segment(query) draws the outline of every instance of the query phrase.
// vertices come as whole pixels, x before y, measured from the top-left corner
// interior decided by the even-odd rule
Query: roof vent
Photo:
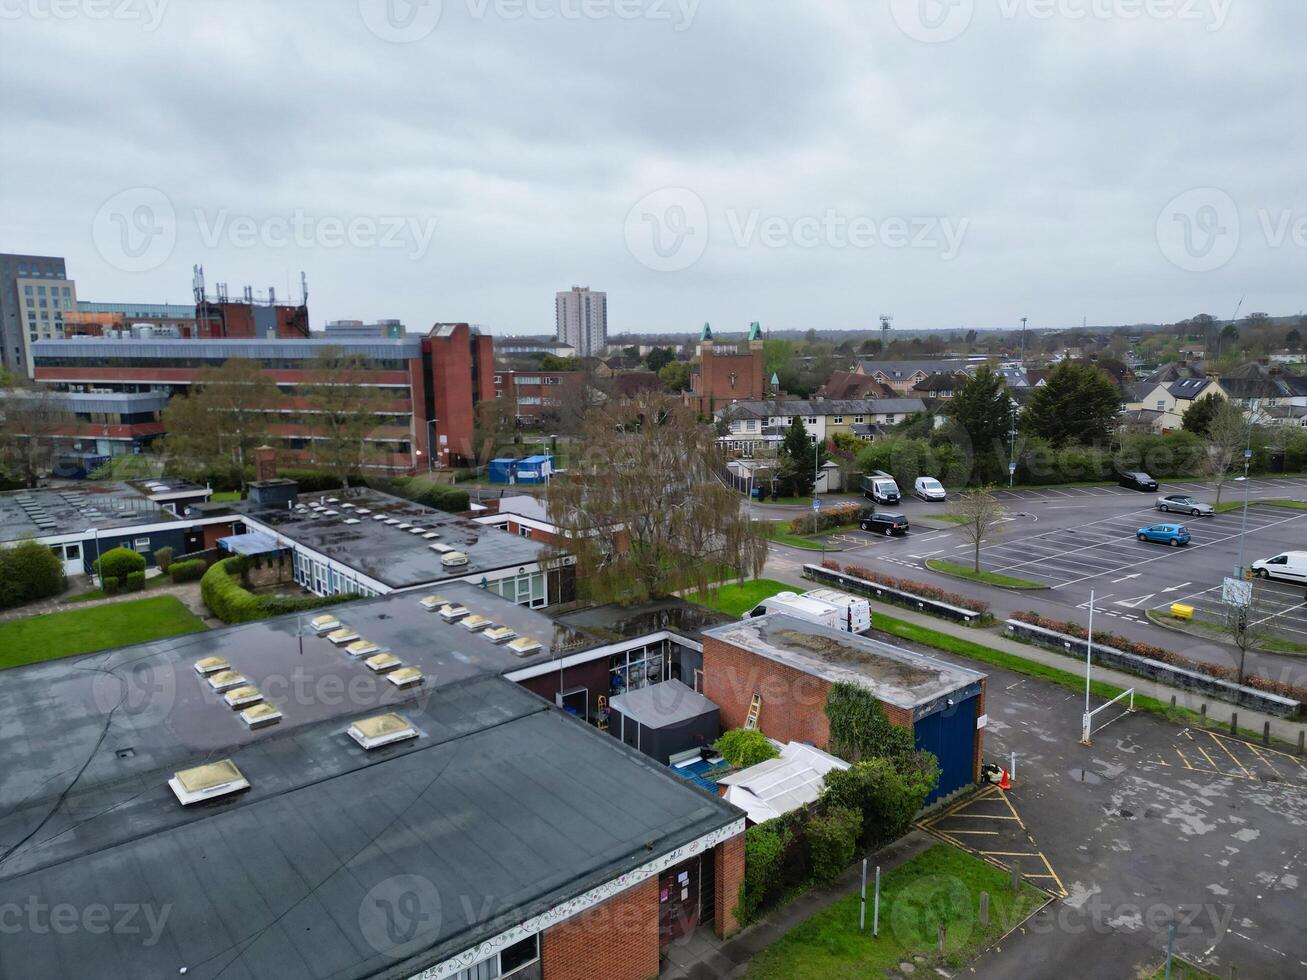
[[[241,719],[252,729],[277,723],[282,717],[282,713],[275,707],[265,702],[254,705],[239,712]]]
[[[365,663],[368,668],[377,673],[383,673],[389,670],[402,666],[402,662],[396,656],[389,652],[382,652],[368,658]]]
[[[330,504],[334,504],[339,503],[339,499],[335,497],[331,497],[326,499],[326,503]]]
[[[429,611],[433,611],[447,604],[448,600],[444,597],[436,594],[426,596],[420,600],[420,604]]]
[[[258,689],[251,685],[243,685],[227,691],[224,695],[224,700],[230,707],[239,708],[254,704],[262,700],[262,696]]]
[[[349,525],[356,525],[361,522],[356,518],[345,518],[344,524]]]
[[[494,623],[486,617],[475,614],[463,619],[460,625],[467,630],[474,632],[494,626]]]
[[[387,520],[384,514],[375,514],[371,516],[374,521],[383,522]]]
[[[518,636],[514,630],[507,626],[501,626],[486,629],[482,635],[489,639],[494,643],[499,644],[503,643]]]
[[[436,543],[429,545],[429,548],[434,551],[441,554],[445,554],[453,550],[451,546],[441,543]]]
[[[417,731],[402,715],[390,713],[361,720],[353,723],[347,731],[350,737],[364,749],[368,750],[419,736]]]
[[[532,638],[524,636],[513,640],[507,645],[516,656],[525,657],[537,652],[541,649],[541,644]]]
[[[343,626],[327,634],[327,638],[334,644],[339,646],[359,639],[359,634],[354,630],[347,626]]]
[[[368,656],[379,651],[381,647],[376,643],[366,639],[361,639],[349,644],[346,648],[346,652],[352,657]]]
[[[440,611],[440,615],[446,622],[453,622],[470,613],[466,606],[458,605],[444,605]]]
[[[388,526],[396,526],[400,524],[400,521],[394,518],[386,518],[383,516],[382,518]]]
[[[411,529],[413,525],[406,523],[399,523],[397,526],[399,530],[407,531]]]
[[[416,667],[409,666],[396,669],[386,674],[386,679],[396,686],[402,688],[419,685],[423,682],[422,672]]]
[[[437,539],[440,535],[436,532],[427,532],[423,534],[424,539],[429,540]]]
[[[215,692],[223,692],[246,684],[247,680],[244,676],[232,670],[224,670],[209,675],[208,683]]]
[[[451,567],[464,566],[469,564],[469,558],[465,553],[454,551],[450,551],[443,554],[441,560],[442,565],[446,567]]]
[[[194,664],[195,671],[202,676],[206,676],[230,669],[230,665],[225,659],[216,656],[212,656],[201,659]]]
[[[329,614],[317,615],[310,620],[310,628],[320,635],[329,632],[333,631],[341,627],[341,622],[333,615]]]
[[[367,515],[371,513],[369,509],[361,507],[356,508],[356,513],[359,515]]]
[[[228,795],[250,788],[249,783],[230,759],[176,772],[168,783],[181,804],[187,805]]]

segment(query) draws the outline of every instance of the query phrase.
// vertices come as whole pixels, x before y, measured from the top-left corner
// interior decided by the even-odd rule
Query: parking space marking
[[[1307,788],[1307,765],[1295,755],[1209,730],[1184,729],[1180,734],[1206,761],[1208,765],[1194,764],[1180,747],[1176,746],[1175,751],[1185,769],[1192,772],[1273,784],[1280,783],[1297,789]],[[1152,764],[1170,767],[1170,763],[1159,757],[1148,760]],[[1212,746],[1215,757],[1205,749],[1204,745]],[[1269,778],[1257,769],[1263,768],[1269,771]],[[1248,753],[1246,760],[1238,758],[1241,753]],[[1225,762],[1225,758],[1229,759],[1233,766]]]

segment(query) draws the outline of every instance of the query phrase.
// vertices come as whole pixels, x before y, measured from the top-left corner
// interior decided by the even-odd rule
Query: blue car
[[[1165,543],[1175,547],[1186,545],[1190,542],[1191,536],[1188,530],[1184,525],[1167,523],[1140,528],[1137,533],[1138,540],[1160,543]]]

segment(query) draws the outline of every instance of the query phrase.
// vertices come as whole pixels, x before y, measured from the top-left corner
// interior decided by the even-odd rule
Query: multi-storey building
[[[494,397],[511,405],[519,425],[528,426],[560,415],[566,407],[584,407],[583,394],[585,383],[585,374],[579,371],[548,372],[544,371],[496,371],[493,376]]]
[[[593,291],[588,287],[574,286],[568,291],[561,291],[556,294],[556,333],[558,341],[569,344],[580,357],[600,356],[607,348],[607,293]]]
[[[402,337],[407,333],[404,325],[399,319],[382,319],[370,324],[360,320],[339,320],[328,322],[323,329],[323,334],[330,338],[353,337]]]
[[[286,461],[312,464],[321,431],[308,396],[312,386],[325,380],[317,369],[319,356],[327,349],[363,356],[364,368],[350,381],[374,387],[378,393],[377,426],[366,440],[368,466],[391,471],[426,469],[433,465],[457,465],[473,457],[474,403],[495,396],[491,378],[494,356],[492,339],[472,330],[467,324],[439,324],[424,336],[310,339],[141,339],[130,337],[80,337],[37,341],[33,348],[36,381],[62,392],[173,393],[186,392],[202,370],[236,358],[256,360],[285,396],[268,411],[275,413],[271,428]]]
[[[56,310],[49,306],[51,280],[58,281],[61,320],[64,312],[62,287],[73,285],[67,282],[65,260],[61,257],[0,253],[0,366],[20,375],[30,375],[27,348],[32,333],[40,333],[39,329],[28,325],[38,325],[41,321],[39,316],[29,320],[24,301],[24,286],[46,286],[47,313],[53,314]],[[40,313],[41,307],[34,306],[32,311]],[[46,321],[53,325],[56,321],[51,317]]]
[[[76,310],[64,316],[64,336],[115,336],[114,330],[120,335],[125,331],[133,336],[196,337],[195,307],[174,304],[106,303],[78,301]]]

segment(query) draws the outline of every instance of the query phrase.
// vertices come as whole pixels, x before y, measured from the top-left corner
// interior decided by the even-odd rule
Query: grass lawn
[[[1177,958],[1172,959],[1171,980],[1222,980],[1217,975],[1191,965]],[[1165,961],[1156,971],[1149,975],[1148,980],[1165,980],[1166,974]]]
[[[754,980],[825,980],[832,977],[879,977],[896,970],[901,962],[914,963],[916,973],[930,975],[929,965],[944,964],[955,968],[966,964],[1047,901],[1047,896],[1026,882],[1014,894],[1008,873],[955,848],[940,843],[882,877],[878,938],[872,935],[872,909],[868,907],[865,932],[859,929],[859,895],[853,893],[797,927],[754,958],[746,975]],[[982,890],[990,894],[988,927],[981,928],[978,912]],[[937,927],[942,921],[947,931],[943,957],[937,951]],[[917,954],[926,958],[924,964],[913,960]],[[868,906],[872,903],[869,884]]]
[[[766,579],[759,579],[738,583],[731,583],[720,586],[714,593],[690,593],[683,597],[689,601],[697,603],[732,616],[741,616],[764,600],[782,591],[794,591],[794,587],[777,581]]]
[[[1280,499],[1263,499],[1248,501],[1250,507],[1262,505],[1266,505],[1299,510],[1307,510],[1307,502],[1298,500]],[[1225,513],[1242,509],[1244,502],[1241,498],[1237,500],[1226,500],[1214,506],[1215,513]]]
[[[925,564],[930,569],[941,573],[985,584],[1012,589],[1048,589],[1046,584],[983,570],[976,572],[973,567],[938,559],[928,559]]]
[[[213,502],[234,502],[242,499],[241,491],[219,491],[213,493],[210,499]]]
[[[159,596],[0,623],[0,669],[179,635],[205,631],[205,625],[174,596]]]
[[[821,539],[831,534],[855,530],[858,526],[853,524],[830,528],[820,532],[816,536],[796,534],[789,530],[789,521],[780,521],[771,523],[766,532],[769,539],[795,548],[818,551],[827,550],[834,550],[829,546],[824,546]]]
[[[1146,614],[1149,620],[1161,626],[1191,635],[1230,643],[1230,633],[1220,625],[1197,620],[1187,621],[1179,620],[1160,610],[1148,610]],[[1257,637],[1253,648],[1266,652],[1298,656],[1307,655],[1307,645],[1275,635]]]

